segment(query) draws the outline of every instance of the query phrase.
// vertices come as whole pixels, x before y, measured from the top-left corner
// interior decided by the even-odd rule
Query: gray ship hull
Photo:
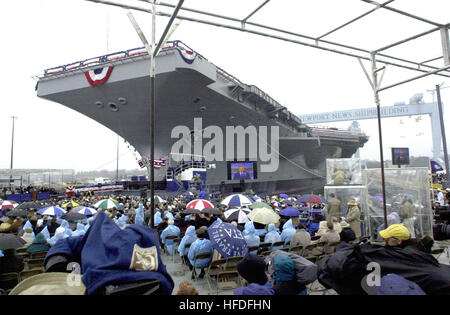
[[[279,126],[279,168],[273,172],[260,172],[260,166],[266,162],[257,157],[258,179],[245,181],[245,186],[259,192],[280,191],[310,189],[324,183],[326,158],[349,157],[368,140],[362,133],[337,133],[332,130],[316,130],[302,124],[300,120],[257,88],[244,84],[198,54],[193,61],[185,59],[178,46],[161,51],[156,60],[155,158],[167,157],[178,138],[170,138],[174,126],[187,126],[191,131],[194,127],[194,118],[202,118],[202,126],[218,126],[226,135],[225,126],[269,126]],[[58,103],[83,114],[107,127],[125,139],[143,156],[149,156],[150,148],[150,118],[149,102],[150,96],[149,59],[146,54],[111,60],[107,60],[93,66],[82,66],[71,70],[67,68],[38,77],[37,96]],[[213,161],[216,167],[207,171],[207,185],[222,189],[226,192],[240,189],[242,182],[227,179],[227,161]],[[110,76],[106,82],[97,86],[91,86],[85,75],[86,71],[107,66],[114,66]],[[165,169],[155,169],[155,180],[162,180],[166,177]],[[268,146],[267,153],[272,149]],[[203,144],[209,141],[204,139]]]

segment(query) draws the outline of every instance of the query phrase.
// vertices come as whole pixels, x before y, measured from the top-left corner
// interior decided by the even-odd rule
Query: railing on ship
[[[175,179],[177,175],[187,169],[192,168],[206,169],[206,161],[205,157],[200,155],[186,154],[170,153],[169,158],[167,172],[166,179]]]
[[[103,64],[103,63],[115,61],[143,55],[149,55],[144,46],[131,49],[100,56],[79,61],[64,65],[51,68],[44,70],[44,76],[48,76],[58,74],[69,71],[87,67],[92,66]],[[168,41],[162,49],[162,51],[173,49],[178,49],[193,52],[199,57],[205,59],[202,55],[196,52],[188,46],[179,40],[173,41]]]

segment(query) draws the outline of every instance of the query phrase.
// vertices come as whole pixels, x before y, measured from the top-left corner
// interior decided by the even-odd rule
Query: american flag
[[[154,167],[157,168],[161,168],[161,167],[166,165],[166,160],[163,158],[159,158],[161,159],[155,159],[154,162]]]

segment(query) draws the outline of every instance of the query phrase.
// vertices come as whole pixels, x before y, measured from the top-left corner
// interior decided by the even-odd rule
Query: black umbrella
[[[78,220],[84,219],[88,218],[86,216],[80,213],[73,212],[69,212],[65,214],[60,217],[69,221],[74,222]]]
[[[30,202],[25,202],[20,204],[16,209],[36,209],[36,210],[41,208],[42,207],[41,204],[40,204],[36,202],[32,201]]]
[[[27,217],[29,212],[30,211],[28,211],[24,209],[17,209],[17,208],[7,212],[6,215],[6,216],[11,217]]]
[[[15,234],[9,233],[0,233],[0,250],[13,249],[19,248],[23,247],[26,243],[27,242]]]

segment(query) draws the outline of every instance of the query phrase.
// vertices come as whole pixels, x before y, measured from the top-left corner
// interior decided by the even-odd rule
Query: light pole
[[[11,151],[11,155],[10,172],[10,189],[11,187],[12,178],[13,172],[13,157],[14,139],[14,134],[15,120],[18,118],[15,116],[11,116],[12,120],[13,118],[12,130],[12,134]]]

